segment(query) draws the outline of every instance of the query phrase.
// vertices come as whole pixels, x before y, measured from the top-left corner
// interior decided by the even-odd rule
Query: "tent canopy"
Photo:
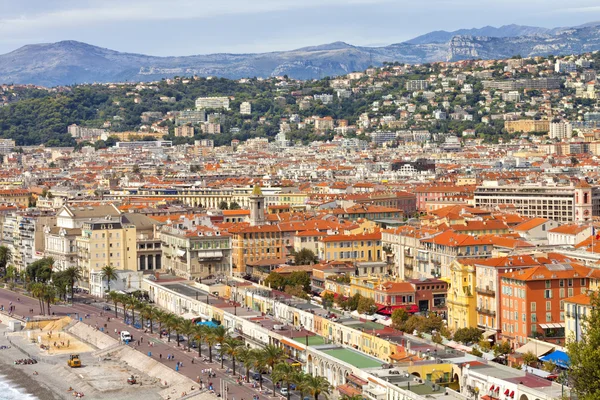
[[[570,360],[567,354],[564,351],[558,350],[553,351],[553,352],[546,355],[540,358],[540,360],[545,361],[549,361],[563,368],[568,368],[570,363]]]

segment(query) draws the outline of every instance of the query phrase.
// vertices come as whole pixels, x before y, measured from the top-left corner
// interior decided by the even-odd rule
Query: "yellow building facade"
[[[134,225],[123,224],[119,219],[107,219],[105,220],[95,220],[83,223],[81,236],[77,237],[76,241],[76,245],[78,249],[78,264],[81,268],[84,276],[83,281],[87,280],[91,271],[99,271],[105,266],[110,265],[119,270],[137,270],[136,229]]]
[[[477,318],[475,288],[476,279],[474,266],[467,263],[462,264],[460,260],[454,260],[449,267],[450,272],[449,287],[447,297],[448,323],[448,329],[455,331],[461,328],[477,327]]]
[[[317,247],[320,260],[335,261],[367,262],[380,261],[382,256],[382,252],[381,231],[354,235],[331,235],[320,239]]]

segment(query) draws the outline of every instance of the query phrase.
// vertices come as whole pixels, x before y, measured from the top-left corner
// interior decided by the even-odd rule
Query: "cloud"
[[[53,28],[80,26],[88,26],[92,24],[103,24],[113,22],[159,21],[201,19],[236,14],[249,14],[282,11],[327,6],[345,6],[386,3],[394,0],[233,0],[211,1],[177,0],[164,1],[156,0],[131,0],[125,1],[106,0],[101,2],[87,1],[87,7],[81,7],[81,3],[71,8],[68,2],[63,3],[63,8],[39,12],[29,12],[5,13],[6,17],[0,19],[0,31],[11,32],[18,32],[32,29],[39,30]]]

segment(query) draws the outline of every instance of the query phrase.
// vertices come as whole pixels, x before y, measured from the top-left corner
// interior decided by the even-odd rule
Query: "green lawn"
[[[324,350],[324,353],[328,354],[340,360],[355,366],[359,368],[372,368],[381,366],[382,362],[376,360],[365,356],[359,353],[355,352],[345,349],[334,349],[332,350]]]
[[[314,335],[316,336],[309,336],[308,339],[308,345],[310,346],[314,346],[321,345],[326,343],[324,338],[318,335]],[[306,337],[297,337],[293,339],[295,341],[302,344],[306,344]]]

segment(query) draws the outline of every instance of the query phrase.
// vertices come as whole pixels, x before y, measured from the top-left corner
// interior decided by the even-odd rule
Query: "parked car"
[[[253,376],[252,376],[254,380],[259,381],[261,377],[261,373],[260,375],[258,372],[253,373]]]
[[[222,344],[219,343],[215,344],[214,348],[215,350],[219,350],[221,349],[221,345]]]
[[[130,332],[126,331],[121,331],[120,335],[121,341],[126,342],[131,342],[133,339],[133,337]]]
[[[288,395],[288,390],[285,386],[283,389],[282,387],[280,391],[281,395],[286,396]]]

